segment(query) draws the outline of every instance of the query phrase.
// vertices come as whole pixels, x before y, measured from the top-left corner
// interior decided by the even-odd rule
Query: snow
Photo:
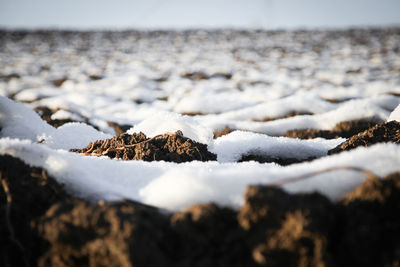
[[[399,121],[400,123],[400,104],[391,112],[387,121]]]
[[[49,125],[39,117],[39,115],[32,110],[19,103],[14,102],[4,97],[0,96],[0,124],[2,129],[0,133],[0,137],[11,137],[21,139],[28,139],[35,142],[40,142],[54,149],[68,149],[85,147],[91,142],[98,140],[102,140],[107,138],[111,138],[112,136],[98,131],[91,126],[81,123],[68,123],[63,125],[57,129]]]
[[[358,34],[367,38],[368,44],[358,44],[348,33],[323,31],[304,32],[238,32],[226,30],[208,33],[203,31],[158,33],[140,32],[91,33],[71,33],[68,38],[59,32],[48,32],[46,38],[39,34],[28,34],[20,40],[5,37],[0,53],[0,63],[3,67],[0,76],[0,154],[12,155],[33,166],[43,167],[70,190],[80,196],[95,200],[114,200],[126,198],[173,210],[185,208],[195,203],[211,202],[238,207],[243,203],[243,195],[248,185],[266,184],[333,167],[351,166],[366,169],[381,176],[400,170],[400,145],[381,144],[328,156],[326,152],[346,140],[342,138],[330,140],[321,139],[302,140],[280,137],[288,130],[309,128],[329,130],[339,122],[360,119],[368,119],[377,122],[400,120],[400,54],[396,53],[400,39],[399,35],[389,31],[378,35],[360,30]],[[184,163],[125,161],[103,157],[89,157],[70,152],[69,149],[85,147],[91,142],[112,137],[116,132],[109,125],[109,121],[132,126],[128,133],[143,132],[149,137],[180,130],[189,138],[207,145],[209,150],[217,155],[217,161]],[[317,175],[309,179],[283,185],[284,189],[294,193],[317,190],[333,200],[359,184],[366,177],[362,173],[346,170],[339,170]],[[271,157],[302,159],[316,157],[314,161],[282,167],[274,163],[236,162],[243,156],[250,154]],[[77,121],[54,128],[41,119],[32,109],[41,106],[59,110],[51,118]],[[186,73],[198,71],[209,74],[224,73],[232,74],[231,78],[212,78],[198,81],[182,77]],[[214,140],[213,133],[226,127],[236,130]],[[53,86],[52,81],[62,78],[68,78],[60,87]],[[7,74],[18,74],[20,78],[5,79]],[[293,112],[308,114],[292,117],[284,117]],[[91,74],[97,74],[101,79],[93,81]],[[85,120],[98,129],[83,123]]]
[[[204,144],[211,145],[213,137],[213,132],[209,128],[205,127],[198,123],[192,118],[188,116],[183,116],[179,114],[167,112],[159,112],[151,116],[127,131],[129,134],[142,132],[148,137],[153,137],[157,135],[166,133],[175,132],[181,130],[183,134],[191,139]]]
[[[211,152],[218,154],[218,162],[236,162],[244,155],[250,154],[281,158],[285,158],[306,159],[312,157],[319,157],[326,156],[328,151],[346,140],[347,139],[341,138],[331,140],[327,140],[322,138],[318,138],[311,140],[303,140],[281,137],[271,137],[267,135],[241,131],[234,131],[229,134],[216,139],[214,146]]]

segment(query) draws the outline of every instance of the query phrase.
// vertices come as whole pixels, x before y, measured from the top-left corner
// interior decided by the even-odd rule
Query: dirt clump
[[[198,204],[192,206],[186,210],[173,214],[170,219],[172,228],[177,234],[177,246],[176,251],[179,252],[175,266],[251,266],[252,261],[250,256],[250,252],[245,244],[245,232],[239,228],[238,222],[236,216],[237,212],[232,209],[218,206],[214,204]]]
[[[48,176],[44,169],[31,167],[27,165],[18,159],[7,155],[0,155],[0,162],[0,237],[0,266],[25,266],[34,260],[41,251],[43,249],[31,228],[30,224],[33,219],[44,214],[49,207],[55,202],[66,199],[68,195],[60,184],[55,181],[52,177]]]
[[[327,139],[333,139],[341,137],[345,138],[349,138],[354,135],[376,125],[377,123],[369,120],[361,119],[360,120],[344,121],[337,124],[330,130],[308,129],[296,129],[287,131],[283,136],[292,138],[307,139],[311,139],[321,137]]]
[[[383,179],[379,179],[375,177],[371,177],[363,182],[360,186],[343,196],[338,204],[337,228],[336,233],[339,237],[336,241],[335,251],[337,266],[399,266],[400,262],[400,241],[398,237],[400,236],[400,220],[398,215],[400,208],[400,173],[394,173]]]
[[[173,251],[174,246],[169,243],[171,232],[168,227],[168,217],[163,215],[155,208],[132,202],[101,203],[93,204],[83,200],[63,201],[51,207],[44,216],[36,221],[37,234],[51,245],[47,251],[38,259],[38,266],[144,266],[171,266],[169,256]]]
[[[251,249],[251,254],[254,261],[258,264],[264,266],[320,266],[329,265],[331,261],[327,250],[335,217],[333,212],[328,212],[333,209],[333,204],[325,197],[317,193],[305,194],[289,194],[278,188],[266,186],[249,186],[245,195],[245,203],[238,212],[238,220],[240,225],[246,232],[246,243]]]
[[[107,156],[111,158],[119,158],[125,160],[127,160],[161,161],[160,160],[176,162],[178,163],[191,161],[195,160],[202,161],[216,160],[216,155],[207,150],[207,145],[199,143],[183,136],[182,131],[178,131],[175,133],[168,133],[150,138],[148,138],[142,133],[126,134],[122,134],[109,139],[97,141],[88,145],[86,148],[80,149],[72,149],[71,151],[86,155],[101,156]]]
[[[332,149],[328,151],[329,155],[341,152],[341,151],[350,150],[355,148],[359,146],[363,146],[365,147],[370,146],[377,143],[385,142],[400,143],[400,122],[394,121],[383,123],[370,128],[353,136],[349,139],[343,143]]]
[[[64,82],[68,80],[68,78],[67,77],[64,77],[50,81],[53,86],[57,87],[61,87]]]

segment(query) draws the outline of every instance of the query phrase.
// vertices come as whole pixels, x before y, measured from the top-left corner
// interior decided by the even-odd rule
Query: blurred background
[[[339,28],[373,26],[400,26],[400,0],[254,0],[205,0],[199,1],[177,0],[148,0],[144,1],[120,0],[25,0],[0,0],[0,28],[17,28],[102,29],[126,29],[130,28],[149,29],[158,29],[173,28],[177,29],[198,28],[245,28],[268,29],[331,28]]]

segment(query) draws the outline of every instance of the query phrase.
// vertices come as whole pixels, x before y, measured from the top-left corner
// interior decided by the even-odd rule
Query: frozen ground
[[[266,184],[332,167],[351,166],[363,168],[381,176],[400,170],[400,145],[380,144],[327,157],[327,151],[346,140],[342,138],[330,140],[321,139],[301,140],[281,137],[287,130],[304,128],[329,130],[338,122],[361,119],[383,122],[400,103],[400,29],[374,30],[295,32],[234,31],[142,32],[101,32],[85,33],[63,32],[0,32],[0,129],[0,153],[13,155],[34,166],[41,166],[79,195],[95,199],[115,200],[121,198],[128,198],[169,209],[180,209],[195,203],[212,201],[221,204],[236,206],[242,205],[244,191],[249,184]],[[218,156],[218,162],[194,162],[181,164],[162,162],[121,161],[104,157],[88,157],[67,151],[72,148],[81,148],[98,139],[106,139],[116,134],[108,122],[133,126],[128,132],[142,131],[149,136],[181,130],[185,136],[209,146],[209,150]],[[300,182],[285,184],[284,188],[292,192],[317,190],[334,199],[359,184],[365,178],[363,173],[341,170],[318,175]],[[314,161],[282,167],[274,163],[236,162],[244,155],[250,153],[278,157],[301,159],[316,157]],[[70,123],[55,129],[44,121],[31,109],[43,106],[58,110],[51,118],[89,123]],[[236,131],[213,140],[213,133],[228,126]],[[398,118],[399,111],[392,113],[390,119]],[[284,117],[296,111],[298,116]]]

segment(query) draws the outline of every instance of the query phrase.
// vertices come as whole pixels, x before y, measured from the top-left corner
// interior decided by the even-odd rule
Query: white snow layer
[[[240,131],[235,131],[227,135],[221,137],[215,140],[214,146],[210,151],[218,155],[218,162],[236,162],[244,155],[250,154],[282,158],[306,159],[312,157],[321,157],[327,155],[328,150],[330,150],[346,140],[347,139],[341,138],[331,140],[327,140],[322,138],[318,138],[310,140],[303,140],[281,137],[271,137],[267,135]]]
[[[399,121],[400,123],[400,103],[390,114],[390,115],[387,121]]]
[[[35,142],[42,142],[48,146],[55,149],[64,149],[81,148],[86,146],[91,142],[108,138],[112,137],[111,136],[98,131],[91,126],[81,123],[68,123],[63,125],[57,129],[49,125],[39,117],[39,115],[32,110],[19,103],[14,102],[4,97],[0,96],[0,126],[2,129],[0,133],[0,137],[10,137],[22,139],[28,139]]]
[[[211,145],[213,138],[213,132],[208,128],[203,126],[188,116],[183,116],[179,114],[175,113],[165,112],[157,112],[157,113],[144,120],[127,131],[127,133],[131,134],[135,132],[142,132],[148,137],[153,137],[157,135],[171,132],[175,132],[181,130],[184,135],[185,136],[191,139],[204,144]]]

